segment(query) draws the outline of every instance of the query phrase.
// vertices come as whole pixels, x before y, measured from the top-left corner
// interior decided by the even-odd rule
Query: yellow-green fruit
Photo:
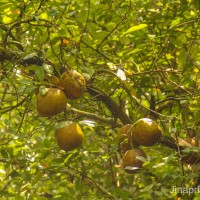
[[[144,151],[140,149],[134,149],[126,151],[124,155],[123,154],[122,163],[123,169],[128,173],[132,174],[136,173],[139,169],[141,169],[144,162],[142,160],[147,158],[147,157]]]
[[[71,70],[64,72],[60,78],[60,86],[64,88],[65,92],[65,93],[69,99],[75,99],[80,98],[83,94],[85,90],[86,86],[86,82],[83,76],[83,75],[78,72],[74,70]]]
[[[46,75],[46,77],[49,83],[50,83],[56,86],[59,86],[59,82],[60,82],[59,78],[54,75]]]
[[[62,150],[69,151],[73,150],[81,145],[83,141],[84,137],[83,133],[80,127],[77,123],[73,123],[71,124],[66,126],[62,128],[56,129],[55,133],[55,137],[58,145]]]
[[[151,146],[157,143],[160,139],[162,135],[162,131],[160,126],[154,121],[148,118],[143,118],[139,120],[133,125],[132,132],[133,133],[132,135],[137,142],[141,145],[146,146]]]
[[[55,88],[49,88],[47,89],[48,91],[43,95],[39,93],[41,92],[37,92],[36,97],[36,104],[38,113],[42,116],[47,117],[53,116],[64,111],[65,108],[67,104],[67,98],[65,94],[62,90]]]
[[[134,137],[132,137],[132,129],[133,125],[129,124],[125,124],[127,125],[123,125],[119,130],[120,138],[120,147],[125,151],[132,149],[134,147],[138,147],[139,145],[134,139]]]

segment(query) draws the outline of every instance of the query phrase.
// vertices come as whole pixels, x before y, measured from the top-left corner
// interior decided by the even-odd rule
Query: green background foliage
[[[193,187],[199,176],[199,171],[195,171],[180,161],[180,153],[164,142],[173,136],[183,138],[196,136],[200,140],[198,127],[200,123],[199,100],[200,41],[199,14],[200,4],[199,0],[104,0],[1,0],[0,5],[0,140],[0,193],[1,199],[68,199],[72,200],[119,199],[174,199],[178,196],[182,195],[182,199],[199,199],[199,193],[188,194],[179,194],[171,192],[173,186],[185,188]],[[119,147],[119,141],[118,128],[123,124],[132,123],[143,117],[153,118],[161,125],[164,135],[160,143],[152,147],[142,147],[149,157],[141,172],[134,175],[126,174],[121,167],[121,159],[124,153]],[[87,81],[87,87],[83,97],[77,100],[68,100],[69,105],[64,113],[48,118],[39,116],[36,110],[34,90],[41,85],[49,85],[45,79],[45,74],[53,74],[59,77],[69,67],[82,73]],[[55,127],[60,123],[67,121],[74,121],[79,123],[83,130],[85,138],[82,147],[67,153],[59,149],[55,141],[54,134]]]

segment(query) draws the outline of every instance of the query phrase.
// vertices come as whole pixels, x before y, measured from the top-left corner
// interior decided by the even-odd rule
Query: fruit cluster
[[[141,169],[144,162],[147,157],[146,153],[141,149],[139,147],[140,145],[149,147],[150,146],[155,145],[160,139],[162,135],[162,131],[160,126],[154,121],[148,118],[142,118],[132,125],[131,124],[127,124],[123,126],[119,129],[120,137],[120,145],[121,149],[125,152],[122,159],[122,165],[125,171],[132,174],[137,172],[137,171]]]
[[[48,88],[44,87],[36,90],[36,103],[37,111],[41,116],[46,117],[50,117],[60,113],[64,111],[66,107],[67,103],[67,99],[71,99],[74,100],[80,98],[83,94],[85,90],[86,86],[86,82],[82,74],[74,70],[68,70],[63,73],[60,78],[53,75],[48,75],[47,78],[48,82],[53,86]],[[66,126],[56,129],[55,133],[55,137],[59,147],[63,150],[68,151],[72,150],[76,148],[82,144],[83,140],[83,133],[80,127],[77,123],[72,123]]]
[[[129,124],[123,125],[119,130],[120,140],[119,145],[120,143],[120,148],[125,152],[122,159],[122,165],[124,169],[127,173],[133,174],[140,170],[147,157],[146,153],[141,149],[140,150],[140,146],[145,146],[147,147],[155,145],[160,139],[162,135],[162,131],[160,126],[154,121],[148,118],[141,118],[143,119],[139,119],[134,125]],[[182,150],[188,147],[198,147],[200,146],[198,142],[195,138],[187,138],[184,140],[179,138],[181,142],[177,142],[180,150],[181,160],[184,163],[188,164],[193,165],[200,162],[200,155],[199,151],[189,151],[189,152]]]

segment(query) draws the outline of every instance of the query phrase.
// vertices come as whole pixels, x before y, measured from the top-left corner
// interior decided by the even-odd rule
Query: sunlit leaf
[[[48,14],[47,13],[43,13],[38,17],[41,19],[48,20]]]
[[[117,75],[120,79],[124,81],[125,79],[126,81],[126,76],[123,70],[119,69],[118,68]]]
[[[48,91],[49,89],[44,86],[40,86],[39,91],[41,95],[45,95]]]
[[[57,129],[62,128],[74,122],[70,121],[63,121],[65,122],[60,122],[55,124],[55,128]]]
[[[173,27],[180,23],[180,20],[182,19],[178,18],[174,20],[171,22],[171,27]]]
[[[143,29],[147,27],[147,24],[141,24],[134,26],[130,28],[126,31],[122,34],[125,35],[129,33],[130,33]]]
[[[13,18],[6,16],[3,17],[3,22],[4,24],[8,24],[13,22]]]
[[[52,74],[53,72],[53,67],[54,66],[50,65],[44,63],[42,66],[44,69],[48,74]]]
[[[157,168],[161,167],[165,165],[165,163],[159,163],[155,165],[154,164],[153,168]]]
[[[23,57],[24,60],[26,60],[34,57],[37,56],[37,53],[31,53]]]

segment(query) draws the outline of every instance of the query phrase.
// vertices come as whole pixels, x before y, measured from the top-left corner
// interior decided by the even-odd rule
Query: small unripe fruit
[[[134,147],[139,147],[139,145],[134,139],[134,137],[132,137],[132,129],[133,125],[129,124],[125,124],[127,125],[123,125],[119,130],[120,138],[120,147],[125,151],[132,149]]]
[[[127,173],[133,174],[135,173],[142,168],[143,162],[144,164],[143,160],[147,158],[147,157],[144,151],[140,149],[134,149],[126,151],[124,155],[123,156],[122,161],[122,165],[124,169]]]

